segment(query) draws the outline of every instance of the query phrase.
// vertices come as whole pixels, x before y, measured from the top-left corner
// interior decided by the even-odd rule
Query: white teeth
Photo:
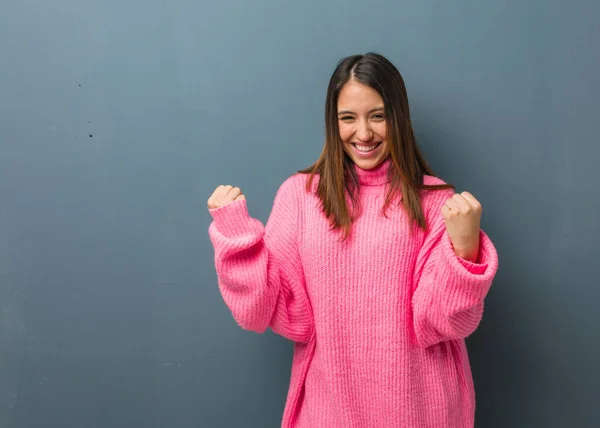
[[[377,144],[369,146],[367,146],[355,144],[354,145],[359,151],[364,152],[369,152],[373,150],[377,147],[379,143],[377,143]]]

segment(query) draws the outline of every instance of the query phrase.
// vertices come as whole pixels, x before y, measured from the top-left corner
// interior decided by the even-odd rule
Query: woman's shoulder
[[[309,175],[301,173],[294,173],[285,179],[280,186],[280,189],[296,190],[300,189],[305,188],[308,180]]]
[[[423,184],[426,185],[443,185],[447,184],[445,181],[438,177],[429,175],[424,175],[423,178]]]
[[[281,191],[292,192],[297,195],[302,195],[314,192],[318,184],[319,180],[319,175],[317,174],[313,177],[310,189],[307,186],[311,179],[311,175],[306,173],[296,172],[285,179],[281,185],[279,190]]]
[[[441,207],[445,202],[449,198],[454,194],[454,188],[448,188],[446,189],[427,189],[422,192],[421,200],[425,213],[437,213],[437,209]],[[446,185],[447,183],[442,179],[436,176],[424,175],[423,180],[423,184],[427,186]]]
[[[297,172],[291,175],[286,178],[282,183],[279,188],[277,192],[278,196],[286,198],[300,198],[307,195],[309,193],[307,189],[307,184],[311,175]],[[315,177],[315,180],[313,180],[313,188],[316,181],[317,183],[318,177]]]

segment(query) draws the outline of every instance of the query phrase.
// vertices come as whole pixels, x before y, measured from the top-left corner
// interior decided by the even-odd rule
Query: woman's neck
[[[384,185],[390,182],[388,175],[389,167],[390,169],[391,161],[389,157],[388,157],[376,167],[371,169],[363,169],[354,164],[355,169],[357,173],[360,185],[373,186],[379,186]]]

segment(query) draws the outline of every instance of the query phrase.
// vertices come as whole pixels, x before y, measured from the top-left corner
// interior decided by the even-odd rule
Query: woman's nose
[[[371,141],[373,134],[368,122],[369,121],[364,121],[358,124],[357,137],[360,141],[365,142],[367,142]]]

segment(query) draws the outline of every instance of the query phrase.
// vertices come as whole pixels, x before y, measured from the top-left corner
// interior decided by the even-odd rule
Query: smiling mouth
[[[368,153],[373,151],[377,149],[382,143],[383,142],[379,142],[374,144],[368,145],[362,145],[355,143],[351,143],[358,151],[364,153]]]

